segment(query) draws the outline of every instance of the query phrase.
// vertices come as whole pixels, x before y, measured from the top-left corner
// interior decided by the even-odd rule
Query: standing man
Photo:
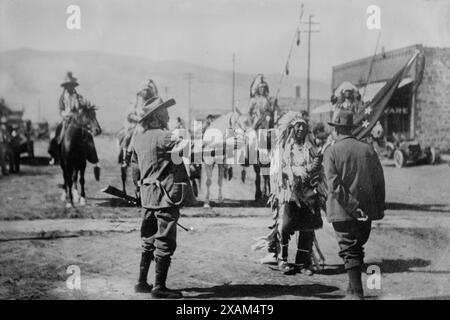
[[[0,166],[2,174],[6,176],[9,175],[6,165],[7,155],[11,138],[8,131],[7,124],[7,118],[3,116],[1,117],[0,118]]]
[[[334,122],[328,123],[335,128],[337,137],[335,143],[324,152],[324,166],[328,189],[327,208],[327,220],[333,225],[340,250],[338,255],[343,259],[349,280],[347,291],[347,298],[364,299],[361,275],[364,255],[364,245],[369,238],[372,220],[379,220],[384,217],[385,203],[385,186],[383,170],[378,157],[373,147],[356,139],[351,133],[354,128],[352,112],[343,110],[339,112]]]
[[[165,102],[159,97],[154,97],[146,102],[147,113],[140,119],[131,143],[132,155],[133,180],[140,187],[141,203],[145,209],[141,230],[141,237],[143,242],[139,278],[135,288],[136,292],[150,292],[154,298],[165,298],[174,299],[183,297],[180,291],[171,290],[166,287],[166,281],[171,258],[176,248],[176,240],[177,222],[180,214],[179,209],[184,200],[185,182],[187,178],[183,162],[174,163],[170,152],[176,143],[178,138],[174,138],[167,128],[169,117],[167,108],[175,104],[173,98]],[[155,283],[154,288],[146,282],[151,260],[155,260]]]

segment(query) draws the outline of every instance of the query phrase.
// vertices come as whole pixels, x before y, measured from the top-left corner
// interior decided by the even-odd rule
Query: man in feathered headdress
[[[155,83],[152,79],[146,79],[142,84],[139,90],[136,94],[135,98],[130,104],[126,112],[126,115],[124,123],[124,128],[125,136],[121,145],[123,152],[123,156],[122,163],[126,166],[130,160],[131,154],[130,142],[138,122],[141,117],[145,114],[146,110],[145,103],[154,97],[158,96],[158,90]]]
[[[256,130],[260,128],[262,122],[266,120],[266,116],[270,117],[272,123],[270,123],[265,127],[269,128],[273,126],[273,121],[277,119],[277,107],[275,103],[270,100],[269,95],[269,88],[268,84],[265,80],[264,75],[258,74],[253,81],[250,88],[250,98],[248,110],[252,123],[253,128]]]
[[[322,227],[322,222],[320,210],[325,201],[326,193],[321,163],[322,159],[317,147],[311,143],[312,139],[306,138],[311,134],[307,122],[299,113],[289,112],[279,120],[280,135],[272,158],[271,169],[271,183],[273,190],[270,199],[274,221],[273,230],[269,236],[264,239],[267,243],[269,252],[277,261],[281,271],[288,273],[294,271],[288,263],[288,245],[290,237],[295,231],[300,231],[295,262],[302,274],[313,275],[311,256],[315,230]]]

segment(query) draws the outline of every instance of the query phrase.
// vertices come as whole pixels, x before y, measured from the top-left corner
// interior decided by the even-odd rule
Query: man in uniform
[[[75,88],[79,85],[76,78],[73,76],[72,72],[68,72],[62,84],[63,90],[59,100],[59,110],[62,120],[57,126],[55,132],[55,136],[51,139],[48,151],[52,158],[52,164],[59,158],[59,146],[62,140],[68,122],[72,116],[78,113],[83,106],[89,106],[91,103],[78,93]],[[93,164],[94,164],[94,172],[97,180],[98,180],[100,172],[98,165],[99,160],[97,154],[94,141],[92,135],[87,135],[85,141],[88,147],[88,155],[87,160]]]
[[[361,275],[361,269],[363,265],[364,251],[363,247],[370,235],[372,220],[378,220],[384,218],[385,202],[385,186],[383,170],[378,157],[373,147],[354,138],[351,133],[354,128],[352,112],[344,110],[339,112],[334,122],[328,123],[335,128],[337,137],[335,143],[326,150],[324,156],[324,166],[327,183],[328,194],[327,201],[327,220],[333,225],[340,250],[338,255],[343,259],[349,280],[347,291],[347,298],[364,299]]]
[[[133,172],[133,179],[140,187],[141,203],[145,211],[141,229],[141,237],[143,242],[142,249],[139,278],[135,288],[136,292],[150,292],[154,298],[166,298],[173,299],[183,297],[180,291],[171,290],[166,287],[166,281],[171,258],[176,248],[176,240],[177,222],[180,214],[179,209],[184,199],[184,182],[188,180],[183,162],[175,163],[170,152],[179,140],[166,130],[169,119],[167,108],[175,104],[175,100],[171,99],[165,102],[160,97],[154,97],[146,102],[147,113],[140,119],[140,123],[137,127],[131,143],[132,155],[131,161]],[[155,280],[154,287],[147,283],[147,275],[152,260],[155,260]]]

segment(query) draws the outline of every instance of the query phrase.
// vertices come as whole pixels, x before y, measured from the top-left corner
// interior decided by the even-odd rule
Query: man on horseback
[[[350,111],[354,114],[358,113],[362,105],[360,97],[361,97],[359,93],[357,88],[351,83],[345,80],[336,90],[335,97],[335,108],[332,119],[336,119],[338,113],[342,110]]]
[[[87,106],[91,106],[91,103],[78,93],[75,88],[79,85],[76,78],[73,76],[72,72],[68,72],[65,77],[64,82],[60,85],[64,88],[59,100],[59,110],[62,120],[57,126],[55,132],[55,136],[51,139],[48,152],[52,157],[51,163],[54,163],[59,160],[60,155],[59,150],[64,134],[68,124],[71,120],[73,116],[78,114],[83,107]],[[92,134],[90,134],[85,136],[84,142],[87,147],[87,160],[93,164],[94,164],[94,170],[97,180],[99,175],[99,170],[98,163],[99,161]]]
[[[270,118],[269,122],[266,126],[267,129],[273,127],[274,122],[277,118],[277,107],[275,103],[270,100],[269,93],[269,88],[268,84],[265,80],[264,75],[258,74],[253,81],[251,85],[250,94],[250,98],[248,110],[249,115],[251,119],[252,127],[256,130],[260,128],[268,116]]]
[[[154,97],[158,96],[158,90],[155,84],[152,79],[146,79],[142,84],[139,91],[137,93],[135,99],[131,102],[129,107],[127,110],[125,119],[124,124],[124,137],[121,144],[122,152],[122,160],[121,158],[122,166],[128,166],[131,156],[131,152],[130,143],[136,127],[140,119],[145,113],[146,109],[145,104],[148,100]]]

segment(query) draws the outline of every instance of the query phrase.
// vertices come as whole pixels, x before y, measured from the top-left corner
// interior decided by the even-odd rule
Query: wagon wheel
[[[394,151],[394,160],[395,166],[398,168],[403,168],[406,162],[404,153],[400,150],[399,151],[398,149]]]

